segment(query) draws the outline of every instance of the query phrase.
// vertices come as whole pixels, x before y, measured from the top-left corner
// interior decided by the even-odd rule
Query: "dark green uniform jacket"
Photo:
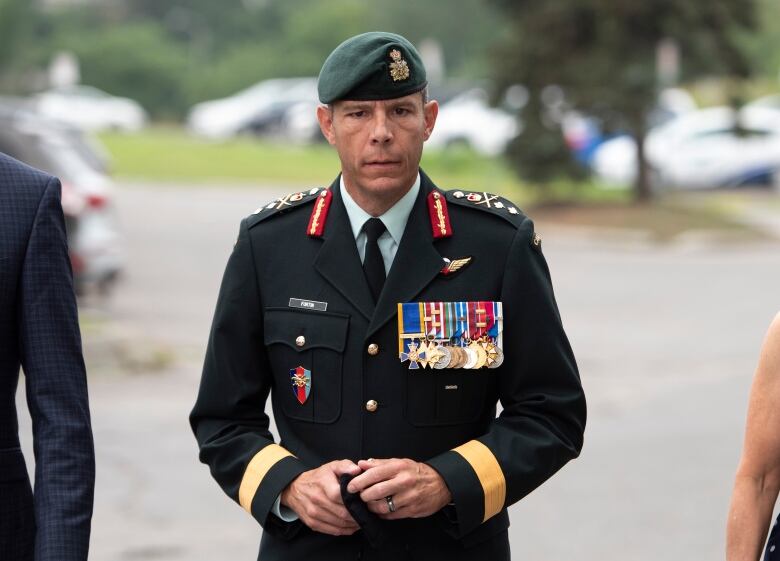
[[[421,188],[378,303],[374,306],[336,180],[331,187],[333,197],[322,238],[306,235],[318,189],[293,198],[297,201],[264,209],[242,221],[236,246],[227,264],[212,325],[199,395],[190,419],[202,458],[221,487],[264,527],[259,558],[272,561],[372,559],[509,559],[507,508],[536,488],[581,451],[585,421],[585,401],[576,365],[557,310],[547,266],[531,221],[502,198],[499,205],[477,204],[461,191],[446,192],[452,236],[434,239],[425,198],[435,187],[423,173]],[[377,458],[410,458],[428,463],[442,475],[452,493],[454,505],[429,518],[388,522],[397,538],[384,552],[371,549],[360,532],[350,537],[333,537],[311,531],[299,521],[287,524],[270,512],[276,497],[298,474],[333,460]],[[504,363],[496,369],[411,370],[398,357],[397,303],[418,301],[502,301]],[[301,366],[310,372],[310,396],[301,405],[291,385],[290,370]],[[275,444],[264,408],[270,391],[280,440]],[[441,274],[445,259],[473,258],[467,266],[449,275]],[[291,297],[327,303],[326,312],[290,306]],[[379,403],[373,412],[365,407],[370,399]],[[378,345],[379,353],[368,353],[370,344]],[[496,418],[498,400],[504,409]]]

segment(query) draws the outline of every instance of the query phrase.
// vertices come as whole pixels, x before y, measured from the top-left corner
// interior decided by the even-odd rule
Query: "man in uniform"
[[[225,271],[210,336],[199,395],[190,419],[202,458],[221,487],[263,526],[260,560],[420,559],[433,560],[510,559],[507,507],[532,491],[581,451],[585,419],[585,401],[573,355],[561,323],[540,241],[531,221],[510,202],[489,193],[439,189],[419,168],[423,144],[435,127],[438,103],[427,100],[425,70],[416,49],[402,36],[374,31],[346,40],[327,58],[320,73],[318,118],[324,135],[338,152],[342,171],[329,188],[296,192],[264,205],[241,223],[238,239]],[[270,391],[280,442],[275,443],[263,408]],[[499,399],[504,410],[495,418]]]

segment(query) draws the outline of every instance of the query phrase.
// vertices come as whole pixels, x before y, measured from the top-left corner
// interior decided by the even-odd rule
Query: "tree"
[[[638,166],[635,192],[637,200],[648,200],[651,196],[648,166],[644,150],[649,115],[655,105],[660,81],[656,69],[657,50],[662,42],[675,45],[681,54],[681,77],[687,80],[705,74],[723,73],[745,77],[751,69],[740,47],[739,34],[755,27],[755,0],[711,0],[699,2],[681,2],[677,0],[555,0],[490,0],[504,13],[511,24],[512,32],[502,40],[494,56],[501,64],[496,69],[497,80],[504,86],[522,82],[529,90],[532,100],[539,100],[544,89],[551,85],[560,86],[569,106],[601,119],[605,126],[628,131],[636,140]],[[514,147],[516,151],[538,140],[529,136],[529,126]],[[545,122],[546,116],[538,113],[523,116],[525,124]],[[531,102],[526,108],[538,108],[542,104]]]
[[[20,52],[26,40],[28,39],[33,18],[33,11],[28,0],[0,0],[0,82],[9,73],[15,62],[14,58],[16,53]]]
[[[186,52],[182,46],[170,40],[159,27],[152,23],[136,23],[124,25],[112,30],[104,27],[93,30],[83,30],[79,35],[69,34],[58,39],[54,44],[60,49],[75,53],[80,63],[83,83],[95,86],[115,95],[126,96],[136,100],[156,118],[177,118],[186,110],[187,100],[184,86],[188,69],[188,60]]]

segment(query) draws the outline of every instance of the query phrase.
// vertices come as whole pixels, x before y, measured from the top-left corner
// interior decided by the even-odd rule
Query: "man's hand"
[[[362,470],[350,460],[332,461],[314,470],[303,472],[283,490],[280,500],[281,504],[293,510],[308,527],[315,531],[336,536],[351,535],[360,528],[346,509],[342,501],[338,477],[343,474],[359,474]]]
[[[369,510],[388,520],[406,518],[417,518],[429,516],[437,512],[451,501],[451,494],[442,477],[432,468],[426,464],[416,462],[410,459],[373,459],[359,461],[357,466],[365,472],[351,480],[347,491],[360,494],[361,498],[368,506]],[[385,498],[391,495],[396,511],[390,514],[388,504]]]

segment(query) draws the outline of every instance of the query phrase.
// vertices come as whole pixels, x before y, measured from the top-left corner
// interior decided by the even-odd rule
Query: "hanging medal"
[[[503,344],[502,339],[503,317],[502,302],[492,302],[493,314],[493,324],[490,328],[489,332],[492,348],[489,350],[496,354],[491,362],[488,363],[488,368],[495,369],[502,365],[504,360],[504,354],[502,348]]]
[[[472,339],[468,346],[477,354],[477,360],[473,367],[475,369],[479,369],[485,366],[487,361],[487,356],[484,348],[482,345],[482,339],[487,327],[487,313],[484,302],[469,302],[469,317],[472,334]]]
[[[427,364],[426,348],[421,348],[420,342],[424,343],[425,335],[422,331],[421,318],[421,311],[422,303],[398,303],[399,355],[399,359],[403,362],[409,361],[409,369],[419,369],[422,362],[423,366]]]
[[[438,370],[447,369],[460,369],[498,368],[503,362],[503,310],[501,302],[487,301],[465,302],[415,302],[398,304],[399,359],[412,370],[430,368]]]

